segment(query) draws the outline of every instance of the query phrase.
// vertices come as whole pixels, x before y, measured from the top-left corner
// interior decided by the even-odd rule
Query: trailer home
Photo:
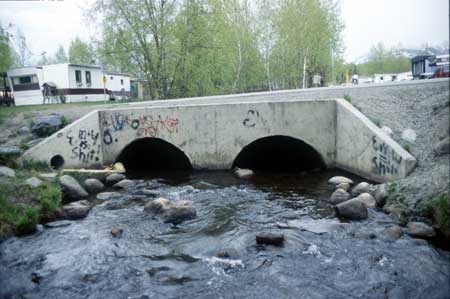
[[[54,96],[57,101],[67,103],[93,101],[101,101],[108,97],[108,92],[104,90],[102,81],[103,73],[100,67],[96,66],[76,64],[65,63],[63,64],[57,64],[13,69],[7,72],[13,91],[16,105],[24,105],[43,104],[44,100],[43,87],[45,83],[55,87]]]
[[[106,88],[108,91],[110,99],[117,100],[127,100],[131,99],[131,79],[129,75],[116,73],[106,73]]]

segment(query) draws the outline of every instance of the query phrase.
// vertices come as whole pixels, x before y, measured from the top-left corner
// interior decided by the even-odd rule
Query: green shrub
[[[350,94],[344,94],[343,98],[348,102],[351,103],[351,100],[352,98]]]
[[[44,185],[40,187],[38,195],[39,200],[40,204],[39,214],[42,221],[53,219],[56,215],[61,202],[61,191],[59,187],[52,185]]]
[[[430,200],[428,204],[428,213],[433,219],[439,228],[440,232],[447,238],[450,238],[450,207],[449,198],[448,194],[442,194]]]
[[[36,230],[36,226],[38,222],[38,212],[35,208],[29,207],[24,210],[22,214],[18,217],[15,223],[16,229],[16,233],[19,235],[23,235],[31,233],[35,231]]]
[[[21,168],[27,170],[45,171],[49,171],[50,169],[47,163],[42,161],[27,160],[22,162]]]

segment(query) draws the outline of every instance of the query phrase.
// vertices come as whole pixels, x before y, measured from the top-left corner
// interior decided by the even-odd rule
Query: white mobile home
[[[69,103],[73,102],[96,101],[101,101],[105,99],[104,94],[104,89],[102,81],[103,74],[101,68],[96,66],[73,64],[63,63],[65,64],[57,64],[13,69],[7,72],[9,78],[11,82],[12,90],[14,94],[16,105],[23,105],[42,104],[44,100],[42,89],[44,83],[51,83],[56,86],[56,92],[59,98]]]
[[[106,76],[107,80],[106,81],[106,87],[110,96],[110,98],[115,99],[122,100],[131,98],[131,82],[130,84],[131,79],[129,75],[116,73],[107,73]]]

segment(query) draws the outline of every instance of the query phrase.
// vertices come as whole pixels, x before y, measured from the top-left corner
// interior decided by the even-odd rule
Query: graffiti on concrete
[[[177,133],[178,131],[179,119],[167,116],[155,115],[150,114],[139,116],[134,116],[131,114],[125,114],[118,112],[108,115],[103,115],[101,122],[103,127],[103,142],[107,145],[111,144],[114,142],[118,142],[118,138],[114,134],[127,128],[134,130],[138,137],[156,137],[163,133]]]
[[[100,134],[92,129],[88,130],[82,129],[77,130],[79,131],[68,130],[65,136],[71,148],[72,155],[71,156],[72,159],[77,159],[85,163],[94,162],[92,161],[98,162],[101,149],[101,144],[98,142]]]
[[[372,146],[375,152],[374,156],[372,158],[372,170],[375,174],[380,175],[389,175],[398,174],[398,169],[402,161],[402,157],[398,154],[389,146],[385,142],[379,141],[377,137],[373,135],[372,140]]]
[[[247,127],[255,127],[256,125],[256,121],[259,117],[259,112],[251,109],[247,111],[247,115],[245,119],[243,121],[243,125]]]

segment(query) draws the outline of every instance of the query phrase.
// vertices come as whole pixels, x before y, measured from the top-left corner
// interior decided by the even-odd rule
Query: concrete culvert
[[[54,155],[50,160],[50,165],[52,169],[57,170],[62,169],[65,163],[65,162],[64,158],[60,155]]]
[[[151,173],[177,171],[187,171],[192,170],[192,166],[187,156],[178,148],[170,143],[158,138],[143,138],[141,139],[137,139],[126,146],[119,155],[116,162],[122,162],[127,172],[136,173]]]
[[[323,170],[326,166],[320,154],[312,147],[306,143],[298,139],[286,136],[271,136],[258,139],[243,148],[234,161],[233,167],[246,168],[258,171],[281,172],[287,172],[306,171],[319,168]]]

